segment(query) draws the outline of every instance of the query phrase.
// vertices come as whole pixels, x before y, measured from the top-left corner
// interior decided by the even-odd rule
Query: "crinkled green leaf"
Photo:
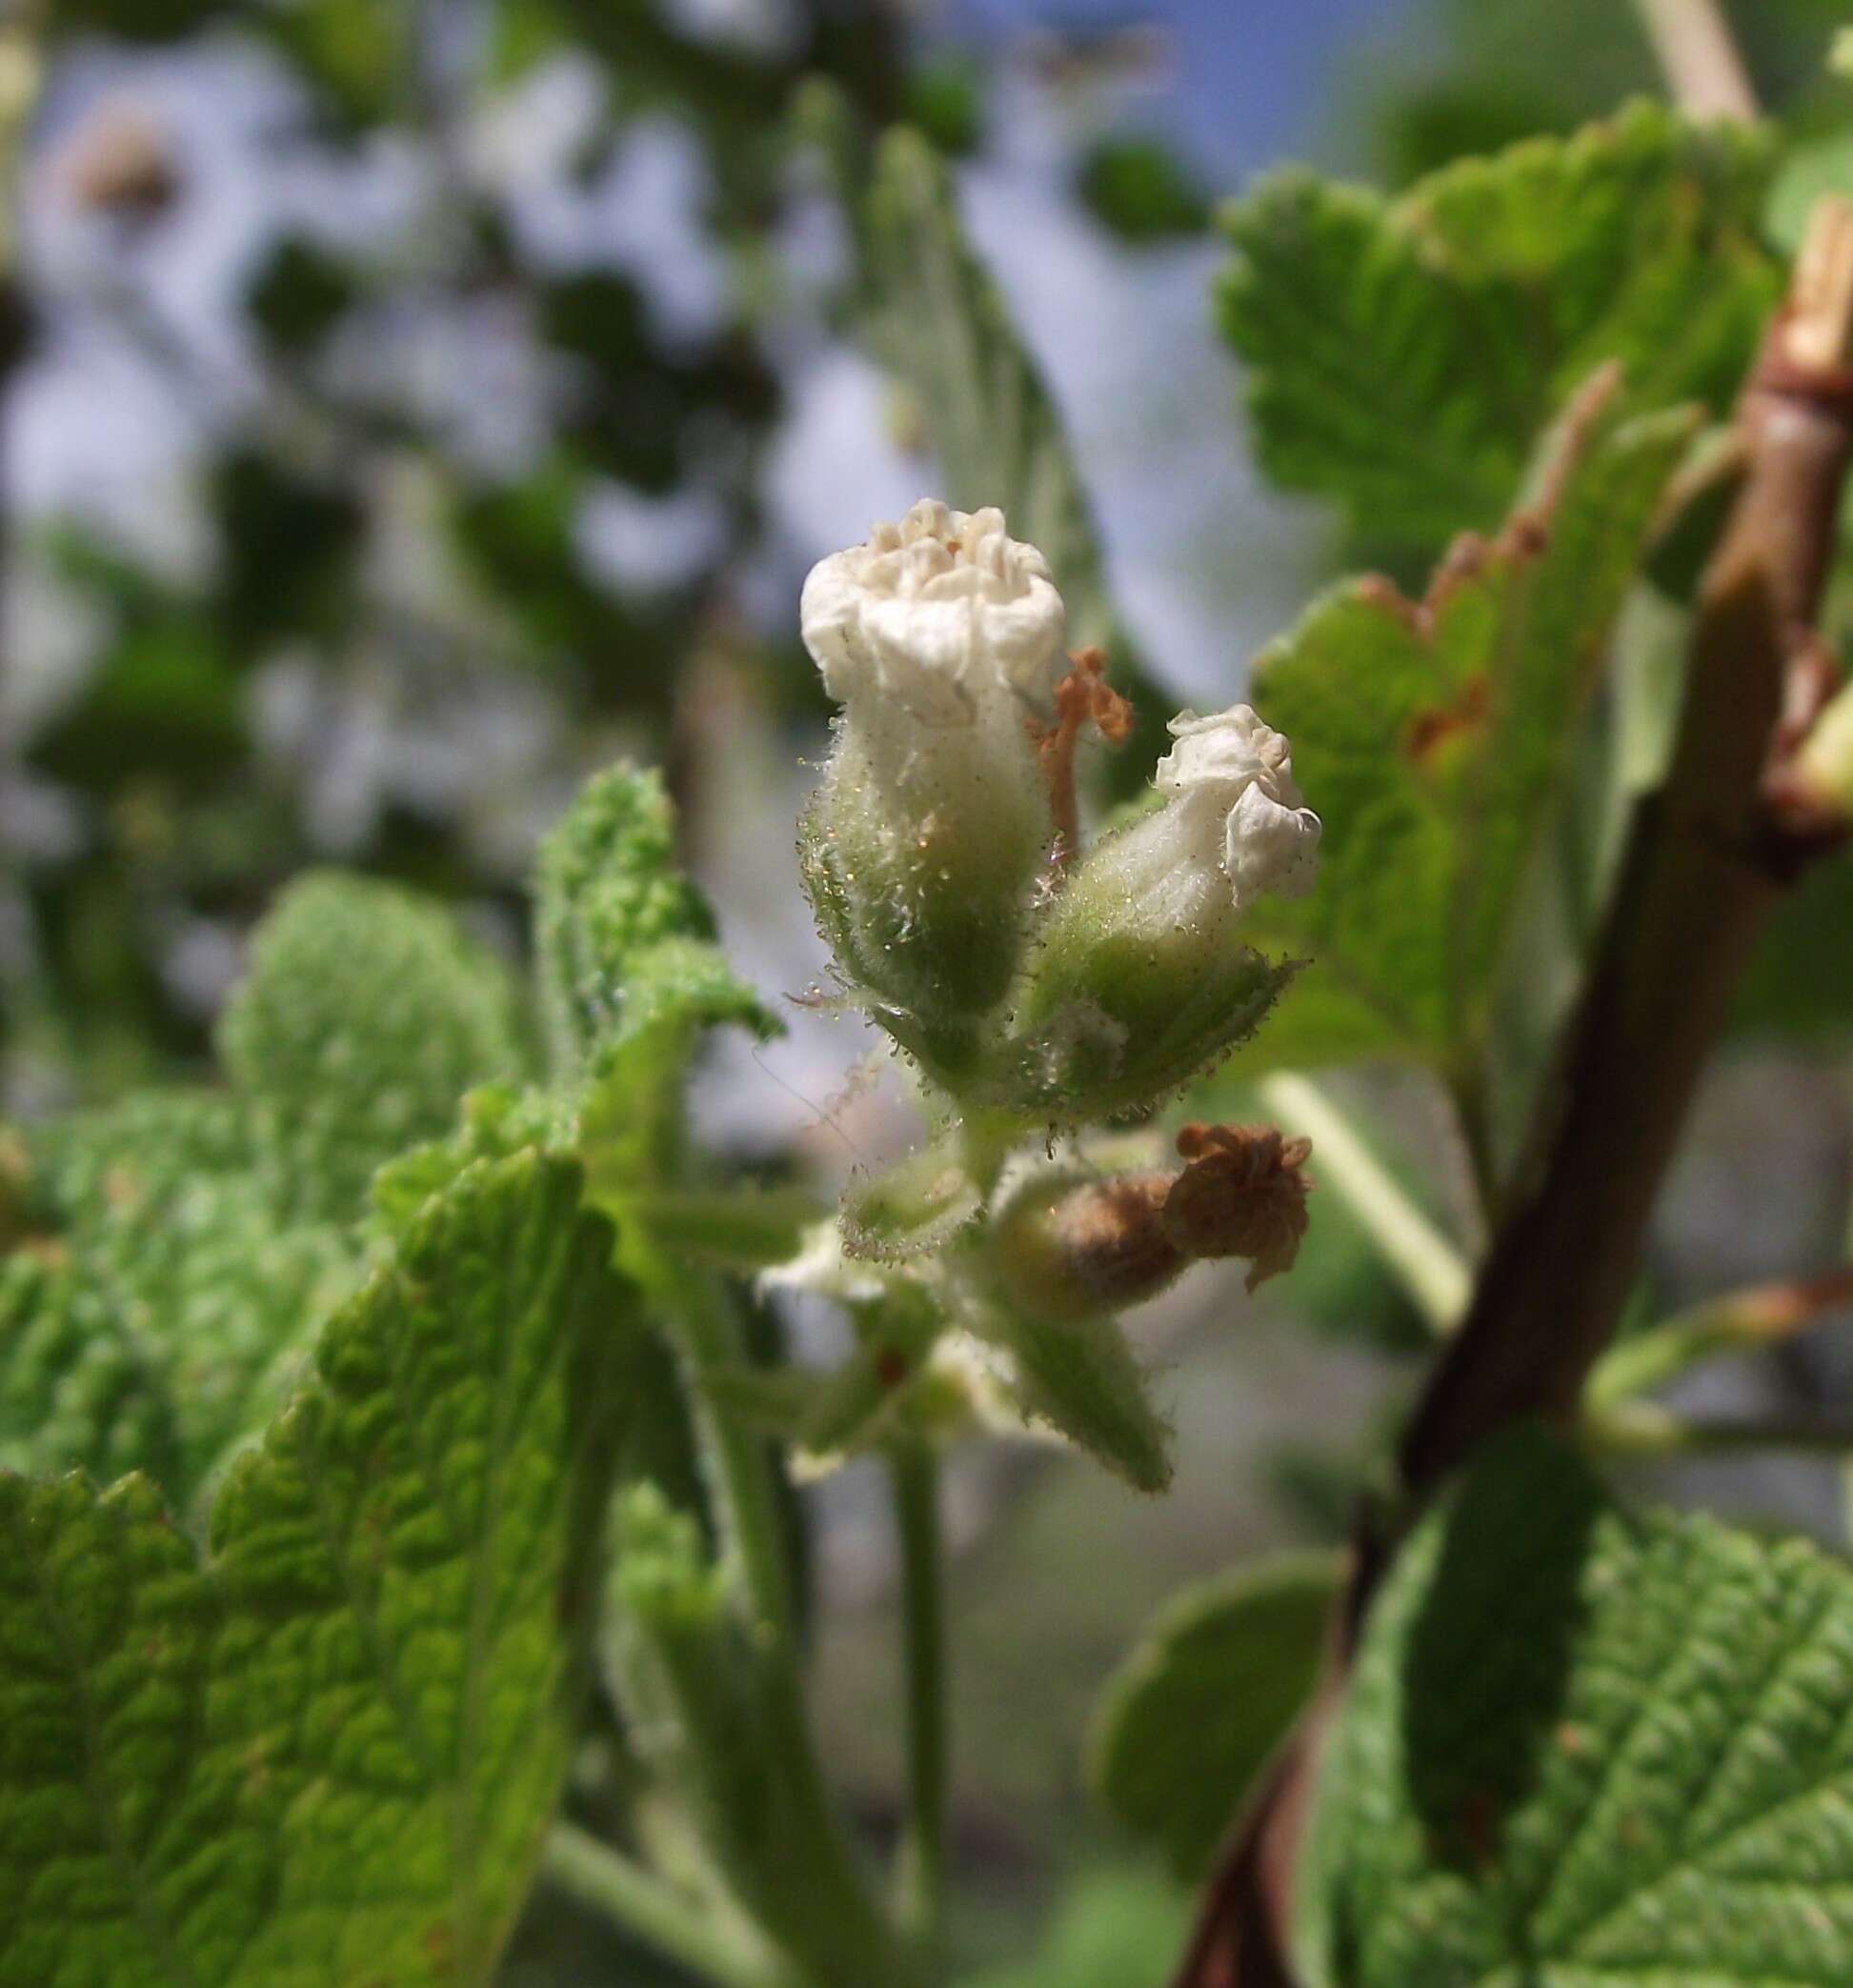
[[[163,1403],[142,1416],[151,1445],[144,1452],[84,1431],[83,1418],[51,1411],[22,1467],[55,1470],[80,1466],[107,1478],[139,1466],[182,1504],[236,1438],[262,1426],[289,1392],[318,1321],[359,1279],[354,1241],[328,1223],[286,1221],[278,1211],[274,1173],[263,1167],[252,1113],[226,1094],[153,1094],[48,1126],[32,1135],[30,1194],[61,1265],[57,1278],[17,1284],[14,1327],[37,1349],[34,1361],[8,1377],[23,1402],[50,1379],[54,1349],[76,1352],[76,1318],[91,1319],[99,1335],[79,1386],[84,1399],[102,1405],[101,1378],[89,1362],[116,1358],[123,1384]],[[61,1379],[59,1398],[70,1408],[76,1400]],[[109,1396],[115,1412],[127,1413],[127,1397]]]
[[[449,912],[428,898],[375,880],[321,872],[293,882],[256,932],[249,969],[221,1019],[220,1050],[227,1072],[253,1107],[257,1139],[285,1208],[299,1218],[351,1221],[361,1215],[369,1181],[379,1164],[408,1147],[449,1132],[461,1094],[473,1085],[519,1073],[524,1061],[509,975],[495,957],[462,933]]]
[[[1295,169],[1267,176],[1223,217],[1239,255],[1220,291],[1222,325],[1247,367],[1257,447],[1277,482],[1337,498],[1368,539],[1434,549],[1461,528],[1490,528],[1511,501],[1534,440],[1571,388],[1603,361],[1622,362],[1631,412],[1699,400],[1723,411],[1777,293],[1778,275],[1757,234],[1770,150],[1764,133],[1721,121],[1696,125],[1653,105],[1638,104],[1568,138],[1541,138],[1443,169],[1394,201]]]
[[[555,1071],[563,1076],[577,1071],[597,1043],[623,1025],[632,965],[648,950],[667,940],[712,942],[716,934],[711,910],[675,864],[674,813],[658,773],[617,765],[590,780],[540,847],[534,883],[538,974]]]
[[[68,1263],[21,1251],[0,1259],[0,1469],[45,1473],[79,1467],[107,1481],[139,1467],[168,1483],[181,1475],[172,1399],[151,1356],[97,1285],[75,1275]]]
[[[1629,1515],[1612,1503],[1582,1464],[1543,1436],[1521,1433],[1491,1448],[1409,1542],[1373,1608],[1346,1703],[1319,1768],[1315,1823],[1299,1898],[1300,1958],[1309,1988],[1824,1988],[1853,1978],[1853,1575],[1804,1542],[1771,1543],[1701,1518]]]
[[[611,1445],[603,1371],[616,1337],[608,1229],[581,1215],[575,1169],[531,1155],[471,1169],[419,1217],[399,1250],[323,1333],[312,1379],[220,1491],[204,1564],[140,1477],[99,1496],[79,1476],[37,1482],[0,1476],[0,1983],[103,1988],[295,1988],[484,1981],[521,1896],[567,1763],[569,1640],[560,1614]]]
[[[1371,1051],[1424,1054],[1438,1059],[1469,1054],[1485,1030],[1522,884],[1561,789],[1610,632],[1634,575],[1658,506],[1695,428],[1689,410],[1624,419],[1593,381],[1542,448],[1532,507],[1521,508],[1496,540],[1442,569],[1424,602],[1407,603],[1381,580],[1346,582],[1327,594],[1257,661],[1255,703],[1293,742],[1295,774],[1324,823],[1319,884],[1305,900],[1264,900],[1243,926],[1255,945],[1308,955],[1314,963],[1286,996],[1249,1058],[1315,1064]]]
[[[661,1185],[668,1172],[685,1068],[702,1030],[732,1022],[766,1036],[778,1026],[751,990],[735,975],[715,943],[713,915],[699,893],[674,865],[674,815],[656,774],[617,766],[591,782],[543,845],[536,874],[539,971],[555,1072],[578,1098],[578,1144],[599,1195],[623,1186]]]
[[[1340,1570],[1336,1555],[1309,1554],[1279,1557],[1192,1587],[1170,1601],[1108,1686],[1096,1718],[1090,1752],[1090,1778],[1098,1798],[1128,1827],[1163,1847],[1181,1878],[1199,1879],[1255,1780],[1284,1737],[1313,1689]]]

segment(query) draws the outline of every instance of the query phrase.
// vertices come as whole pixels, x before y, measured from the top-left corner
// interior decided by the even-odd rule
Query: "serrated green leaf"
[[[1370,1051],[1463,1057],[1483,1038],[1527,869],[1560,793],[1612,626],[1629,588],[1667,482],[1696,429],[1690,410],[1625,419],[1594,380],[1542,447],[1533,507],[1521,509],[1497,540],[1442,568],[1425,601],[1407,603],[1382,581],[1347,582],[1327,594],[1257,661],[1255,703],[1293,742],[1295,773],[1325,823],[1318,888],[1300,902],[1264,901],[1243,926],[1255,945],[1309,955],[1314,963],[1285,998],[1248,1059],[1316,1065]]]
[[[1682,1988],[1828,1988],[1853,1976],[1853,1826],[1845,1794],[1853,1765],[1853,1576],[1806,1543],[1762,1541],[1702,1518],[1632,1516],[1614,1506],[1582,1464],[1543,1436],[1522,1433],[1495,1445],[1409,1542],[1373,1609],[1344,1710],[1324,1756],[1299,1904],[1301,1962],[1310,1988],[1482,1988],[1524,1982],[1561,1988],[1656,1983]]]
[[[1337,1555],[1306,1554],[1268,1560],[1189,1589],[1170,1601],[1109,1685],[1098,1712],[1090,1746],[1089,1777],[1097,1797],[1129,1828],[1161,1845],[1182,1879],[1199,1879],[1251,1787],[1312,1693],[1341,1567]]]
[[[84,1982],[93,1988],[305,1988],[485,1980],[520,1897],[566,1765],[571,1643],[560,1617],[611,1444],[606,1370],[616,1317],[608,1229],[581,1215],[576,1170],[529,1155],[473,1168],[424,1212],[401,1248],[322,1335],[314,1377],[220,1491],[204,1565],[139,1477],[99,1496],[83,1479],[0,1479],[0,1974],[5,1988]]]
[[[474,1084],[517,1074],[524,1064],[510,977],[496,957],[464,935],[448,911],[428,898],[375,880],[321,872],[294,881],[255,933],[250,967],[222,1017],[218,1043],[226,1071],[252,1106],[256,1140],[285,1212],[299,1219],[343,1222],[358,1218],[373,1171],[395,1153],[450,1132],[460,1096]]]
[[[1219,291],[1222,326],[1249,369],[1249,400],[1260,458],[1278,483],[1337,498],[1366,538],[1434,551],[1459,529],[1491,527],[1511,501],[1534,439],[1575,383],[1610,359],[1624,365],[1628,409],[1639,412],[1695,399],[1724,410],[1777,294],[1778,275],[1757,234],[1770,151],[1766,134],[1721,121],[1698,125],[1643,103],[1567,138],[1541,138],[1443,169],[1395,201],[1294,169],[1266,177],[1223,217],[1239,254]]]
[[[534,872],[537,967],[554,1072],[562,1077],[577,1073],[594,1047],[623,1024],[631,971],[638,957],[663,941],[712,942],[716,934],[713,914],[698,892],[675,866],[674,811],[656,773],[619,765],[593,777],[542,844]]]

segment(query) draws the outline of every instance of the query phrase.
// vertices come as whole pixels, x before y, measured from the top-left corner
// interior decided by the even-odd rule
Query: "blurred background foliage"
[[[495,948],[521,949],[520,890],[536,840],[587,773],[622,753],[663,764],[740,966],[775,993],[803,987],[818,959],[790,862],[790,817],[825,717],[793,612],[805,567],[936,483],[920,419],[858,314],[854,248],[794,102],[807,78],[835,85],[859,145],[908,122],[953,163],[971,229],[1074,433],[1143,663],[1174,701],[1239,695],[1249,657],[1349,551],[1324,516],[1262,492],[1246,458],[1234,369],[1209,328],[1216,198],[1283,153],[1399,186],[1458,156],[1579,122],[1660,85],[1649,45],[1621,0],[1339,0],[1295,8],[981,0],[10,0],[46,54],[0,298],[4,533],[0,612],[0,1113],[29,1117],[198,1072],[251,925],[288,876],[329,860],[438,892]],[[1041,1960],[985,1978],[996,1988],[1151,1983],[1176,1942],[1185,1894],[1085,1803],[1074,1735],[1138,1623],[1180,1581],[1275,1544],[1336,1536],[1366,1453],[1424,1335],[1330,1195],[1299,1274],[1238,1339],[1203,1330],[1203,1292],[1166,1310],[1153,1341],[1173,1363],[1184,1470],[1164,1506],[1138,1505],[1091,1472],[1043,1474],[1015,1452],[955,1486],[961,1631],[957,1848],[983,1901],[970,1945],[1017,1944],[1057,1862],[1078,1855],[1091,1873],[1049,1916]],[[1718,1080],[1662,1241],[1673,1296],[1841,1253],[1850,1155],[1840,1041],[1853,1011],[1853,922],[1843,866],[1823,866],[1752,976],[1743,1054]],[[851,1481],[823,1505],[819,1684],[836,1767],[876,1830],[890,1824],[896,1776],[881,1552]],[[837,1135],[823,1108],[863,1040],[800,1029],[774,1070],[736,1069],[708,1106],[715,1135],[761,1163]],[[1823,70],[1833,0],[1742,0],[1730,10],[1762,98],[1802,136],[1845,122],[1850,88]],[[543,1900],[508,1968],[511,1982],[634,1979],[558,1904]],[[1441,1138],[1440,1108],[1412,1081],[1361,1089],[1391,1161]],[[1811,1345],[1757,1385],[1836,1388],[1846,1362]],[[1788,1484],[1750,1476],[1743,1496],[1794,1503]]]

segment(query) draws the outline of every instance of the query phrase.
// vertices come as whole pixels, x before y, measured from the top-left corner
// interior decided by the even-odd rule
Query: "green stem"
[[[1450,1331],[1464,1310],[1470,1294],[1471,1273],[1463,1256],[1415,1204],[1320,1087],[1303,1076],[1279,1073],[1262,1079],[1259,1088],[1269,1109],[1293,1130],[1312,1138],[1319,1177],[1331,1183],[1344,1198],[1387,1265],[1398,1276],[1439,1336]]]
[[[1843,1416],[1795,1415],[1758,1419],[1730,1417],[1692,1422],[1657,1404],[1636,1402],[1586,1414],[1580,1426],[1583,1443],[1603,1456],[1630,1459],[1672,1459],[1768,1449],[1785,1449],[1845,1456],[1853,1454],[1853,1421]]]
[[[542,1871],[564,1892],[646,1941],[675,1962],[723,1988],[802,1988],[784,1963],[749,1936],[719,1922],[712,1910],[578,1828],[563,1823],[554,1826],[544,1848]]]
[[[948,1767],[947,1668],[937,1456],[929,1442],[909,1439],[895,1448],[890,1458],[900,1550],[906,1716],[907,1818],[900,1866],[903,1920],[928,1958],[929,1972],[937,1974],[943,1944]]]
[[[1586,1407],[1599,1413],[1654,1390],[1705,1357],[1727,1353],[1751,1351],[1776,1343],[1814,1325],[1826,1312],[1853,1302],[1853,1265],[1847,1265],[1818,1278],[1756,1287],[1703,1304],[1616,1344],[1605,1353],[1592,1371],[1585,1396]]]

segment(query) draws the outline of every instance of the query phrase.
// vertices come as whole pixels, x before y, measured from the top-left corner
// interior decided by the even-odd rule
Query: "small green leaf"
[[[393,1259],[325,1330],[313,1377],[219,1493],[204,1565],[140,1477],[99,1496],[80,1476],[34,1482],[0,1473],[0,1983],[81,1982],[99,1988],[323,1988],[332,1983],[483,1983],[522,1893],[567,1763],[570,1642],[560,1619],[612,1451],[607,1371],[622,1312],[609,1270],[610,1231],[580,1215],[576,1170],[532,1155],[473,1169],[422,1215]]]
[[[1265,900],[1243,925],[1256,946],[1311,956],[1314,963],[1285,998],[1249,1058],[1315,1065],[1372,1051],[1425,1054],[1436,1060],[1471,1054],[1486,1029],[1519,900],[1543,828],[1560,799],[1583,713],[1599,681],[1604,650],[1668,480],[1696,431],[1691,410],[1623,419],[1600,377],[1583,391],[1541,449],[1533,505],[1521,508],[1499,537],[1441,568],[1424,601],[1408,603],[1383,581],[1350,581],[1328,593],[1257,661],[1255,703],[1293,741],[1295,774],[1325,823],[1318,888],[1301,901]]]
[[[1488,1988],[1494,1983],[1761,1988],[1853,1978],[1853,1841],[1845,1793],[1853,1769],[1853,1576],[1806,1543],[1770,1543],[1700,1518],[1633,1516],[1615,1507],[1581,1463],[1542,1435],[1521,1433],[1489,1449],[1406,1546],[1373,1609],[1344,1710],[1325,1751],[1299,1901],[1300,1960],[1309,1988]]]
[[[1090,1750],[1090,1779],[1098,1797],[1128,1827],[1163,1846],[1180,1878],[1199,1880],[1252,1785],[1284,1737],[1313,1689],[1341,1567],[1336,1555],[1313,1554],[1279,1557],[1186,1590],[1166,1606],[1133,1655],[1110,1682],[1096,1717]]]
[[[594,1046],[622,1024],[631,971],[639,955],[666,940],[712,942],[715,935],[713,914],[697,891],[675,865],[675,814],[657,773],[618,765],[590,780],[542,844],[535,870],[536,944],[542,1000],[556,1075],[576,1074]]]
[[[973,1320],[974,1327],[1009,1351],[1017,1369],[1012,1392],[1026,1417],[1043,1422],[1139,1491],[1156,1494],[1167,1488],[1172,1478],[1171,1429],[1152,1404],[1148,1376],[1117,1320],[1103,1316],[1056,1322],[1000,1310]]]
[[[473,1084],[517,1073],[524,1063],[509,974],[493,955],[465,936],[448,912],[427,898],[380,882],[326,872],[297,880],[286,893],[253,937],[251,966],[221,1019],[220,1051],[228,1074],[253,1105],[258,1144],[285,1209],[298,1217],[344,1222],[358,1218],[373,1170],[401,1150],[449,1132],[460,1095]]]
[[[890,1166],[852,1179],[843,1195],[840,1221],[845,1255],[880,1262],[902,1262],[944,1248],[955,1236],[977,1221],[982,1207],[982,1194],[966,1169],[960,1136],[956,1133],[935,1141]]]
[[[1339,499],[1366,538],[1433,551],[1461,528],[1489,528],[1510,504],[1534,438],[1576,383],[1606,360],[1623,364],[1631,412],[1695,400],[1724,410],[1776,296],[1777,273],[1757,234],[1770,150],[1765,134],[1725,122],[1689,123],[1653,105],[1638,104],[1568,138],[1541,138],[1443,169],[1395,201],[1294,169],[1268,176],[1226,213],[1224,225],[1239,252],[1220,296],[1223,328],[1248,367],[1251,410],[1260,456],[1277,482]]]

